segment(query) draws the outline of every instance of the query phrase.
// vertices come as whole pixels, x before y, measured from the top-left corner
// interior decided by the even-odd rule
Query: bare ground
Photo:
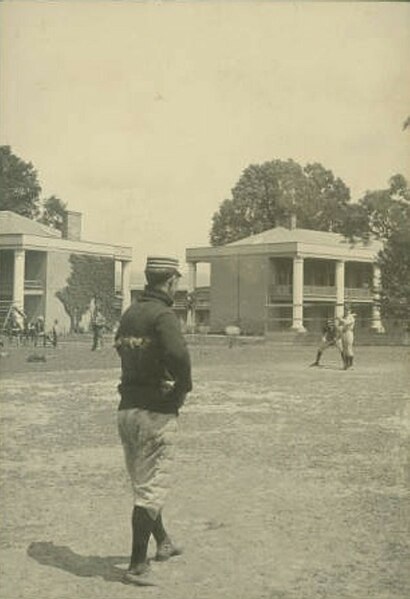
[[[180,417],[180,435],[176,479],[164,514],[174,538],[186,548],[183,556],[153,566],[150,587],[124,585],[122,573],[127,564],[130,536],[131,497],[116,429],[118,364],[110,346],[92,355],[87,345],[68,343],[55,350],[46,349],[46,363],[27,363],[28,348],[12,349],[9,356],[1,359],[1,554],[0,599],[210,599],[406,599],[410,597],[409,524],[409,351],[404,348],[359,348],[354,371],[342,372],[335,352],[325,353],[323,369],[307,368],[313,357],[311,347],[272,346],[192,347],[195,387]]]

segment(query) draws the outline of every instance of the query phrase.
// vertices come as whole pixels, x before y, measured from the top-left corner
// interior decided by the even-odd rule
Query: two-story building
[[[3,322],[11,305],[23,310],[30,321],[41,315],[45,318],[47,328],[51,327],[54,320],[58,320],[61,330],[69,330],[71,321],[58,295],[67,285],[76,259],[80,258],[90,269],[96,263],[103,267],[109,291],[113,291],[119,313],[130,304],[130,274],[132,255],[132,248],[107,244],[93,243],[81,239],[82,214],[70,211],[66,212],[62,232],[56,230],[9,211],[0,211],[0,317]]]
[[[294,228],[277,227],[223,246],[192,248],[186,250],[186,259],[189,271],[189,291],[195,290],[197,264],[203,262],[210,263],[210,291],[209,295],[210,329],[215,332],[223,331],[227,325],[238,325],[245,334],[263,334],[278,330],[291,329],[300,332],[319,329],[325,319],[342,315],[347,301],[351,304],[358,316],[358,326],[367,327],[379,332],[383,331],[377,300],[377,291],[380,281],[380,271],[374,260],[382,247],[379,242],[359,243],[353,244],[337,233]]]

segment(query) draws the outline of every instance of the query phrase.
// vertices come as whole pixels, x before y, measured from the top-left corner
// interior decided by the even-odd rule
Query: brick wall
[[[253,334],[260,334],[264,332],[264,327],[266,292],[269,273],[269,263],[266,257],[259,256],[217,257],[212,260],[210,301],[211,307],[211,330],[215,332],[222,332],[227,325],[238,324],[244,333]]]

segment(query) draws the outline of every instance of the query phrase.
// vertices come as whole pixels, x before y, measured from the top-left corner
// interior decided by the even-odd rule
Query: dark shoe
[[[150,571],[149,562],[145,562],[131,567],[125,572],[124,577],[127,582],[135,584],[141,586],[152,586],[155,584],[149,580],[147,576]]]
[[[310,367],[320,366],[319,362],[312,362],[314,363],[310,364]]]
[[[183,552],[182,548],[175,546],[170,540],[166,540],[158,545],[156,554],[155,559],[158,561],[165,561],[175,556],[181,555]]]

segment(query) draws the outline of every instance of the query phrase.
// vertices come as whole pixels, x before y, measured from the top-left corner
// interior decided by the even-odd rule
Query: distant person
[[[46,346],[46,339],[45,326],[44,317],[42,316],[38,316],[35,322],[34,327],[34,346],[37,347],[37,346],[41,340],[44,347]]]
[[[92,320],[93,342],[91,350],[93,351],[100,350],[103,345],[103,337],[104,329],[106,324],[106,320],[104,316],[101,311],[97,309],[94,314]]]
[[[345,364],[344,366],[345,370],[353,367],[354,353],[354,330],[356,319],[356,314],[354,314],[350,305],[345,306],[345,312],[344,317],[340,319],[341,329],[341,336],[342,340],[343,352]]]
[[[322,332],[322,337],[319,344],[315,361],[310,366],[320,366],[320,361],[324,351],[331,347],[336,347],[340,352],[344,364],[343,349],[341,335],[338,327],[334,320],[328,319],[323,327]]]
[[[24,345],[28,344],[30,340],[30,331],[29,326],[30,324],[27,316],[25,314],[23,322],[23,327],[22,338]]]
[[[137,583],[148,570],[147,553],[149,540],[152,533],[157,544],[156,560],[164,561],[182,552],[173,544],[162,522],[162,511],[172,478],[172,468],[177,430],[177,416],[187,394],[192,389],[190,359],[177,317],[171,307],[175,296],[180,276],[177,260],[170,258],[151,258],[147,260],[146,271],[147,286],[138,301],[129,307],[122,317],[116,336],[115,346],[121,359],[122,375],[119,390],[121,398],[119,406],[118,419],[119,432],[124,451],[126,464],[132,483],[134,498],[134,506],[132,514],[132,547],[129,568],[125,579]]]
[[[34,345],[35,342],[36,330],[35,322],[31,321],[28,324],[28,339],[30,343]]]
[[[26,316],[25,316],[24,312],[15,306],[14,305],[11,309],[7,319],[6,326],[8,337],[11,343],[14,337],[16,340],[16,345],[19,346],[24,337],[24,324]]]
[[[53,347],[56,348],[58,344],[58,319],[54,320],[52,329],[51,334],[51,342]]]

